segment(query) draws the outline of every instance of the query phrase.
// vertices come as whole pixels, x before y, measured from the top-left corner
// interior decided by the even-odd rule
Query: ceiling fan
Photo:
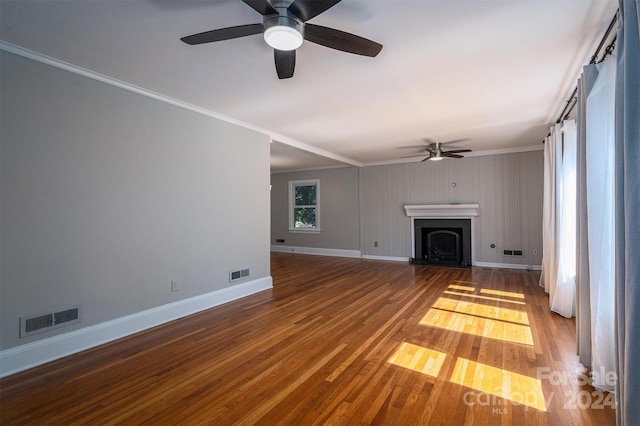
[[[342,0],[241,0],[263,16],[263,22],[217,29],[180,38],[183,42],[192,45],[221,41],[262,33],[267,44],[274,48],[275,65],[278,77],[282,79],[291,78],[294,73],[296,54],[296,50],[306,40],[330,48],[350,53],[371,57],[375,57],[382,50],[382,45],[362,37],[335,29],[308,23],[307,21],[324,12]]]
[[[442,145],[450,144],[468,140],[467,138],[463,139],[460,139],[443,142],[436,142],[429,139],[425,139],[424,142],[428,145],[420,150],[425,153],[402,158],[407,158],[428,155],[421,161],[423,162],[428,160],[433,161],[438,161],[447,158],[464,158],[464,156],[458,154],[473,151],[469,149],[457,149],[445,151],[442,149]],[[415,148],[415,145],[410,147],[399,147],[402,148]]]

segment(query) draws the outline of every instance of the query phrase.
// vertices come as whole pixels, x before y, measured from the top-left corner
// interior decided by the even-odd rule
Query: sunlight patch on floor
[[[475,288],[473,287],[459,285],[451,284],[447,287],[452,290],[471,291],[475,291]]]
[[[524,299],[524,295],[525,294],[506,291],[495,290],[489,289],[481,289],[480,292],[481,293],[489,294],[497,296],[503,296],[515,298],[520,299]]]
[[[464,293],[449,291],[444,291],[445,294],[461,296],[478,299],[483,300],[488,300],[501,302],[514,304],[521,305],[525,305],[526,303],[521,301],[509,300],[501,298],[487,296],[472,294]]]
[[[431,308],[420,322],[420,324],[478,336],[490,338],[504,341],[529,345],[533,345],[533,341],[530,329],[528,326],[497,320]]]
[[[487,318],[516,323],[525,325],[529,325],[528,314],[524,311],[500,307],[453,299],[445,297],[439,297],[433,305],[434,308],[445,310]]]
[[[413,370],[434,377],[438,376],[447,355],[444,353],[409,343],[403,342],[396,352],[389,358],[388,362],[395,365]]]
[[[546,411],[546,404],[540,380],[487,365],[462,358],[458,358],[455,365],[450,381],[454,383],[468,387],[478,391],[493,395],[507,400],[543,411]]]

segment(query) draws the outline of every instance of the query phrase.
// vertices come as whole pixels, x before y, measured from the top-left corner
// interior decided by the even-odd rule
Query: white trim
[[[512,269],[525,270],[532,270],[539,271],[542,269],[541,265],[535,265],[513,264],[504,263],[484,262],[473,262],[473,266],[483,267],[502,268]]]
[[[250,124],[216,112],[190,104],[186,102],[128,83],[88,69],[77,66],[5,41],[0,40],[0,49],[17,55],[89,78],[173,105],[182,108],[230,123],[268,135],[274,140],[299,149],[354,166],[362,167],[362,163],[353,159],[327,151],[280,134],[272,132],[264,128]]]
[[[273,170],[269,173],[273,174],[286,173],[305,172],[321,170],[333,169],[338,168],[344,168],[353,167],[350,165],[332,165],[332,166],[310,167],[311,168],[284,170]]]
[[[403,262],[408,262],[410,258],[406,257],[382,256],[378,255],[367,255],[363,254],[362,257],[363,259],[372,260],[390,261]]]
[[[359,250],[341,249],[318,248],[310,247],[287,246],[283,245],[271,245],[271,251],[275,252],[279,252],[303,254],[326,256],[357,258],[361,258],[362,254]]]
[[[424,219],[437,218],[441,219],[446,218],[450,218],[467,219],[478,215],[479,205],[477,204],[434,204],[432,205],[404,205],[404,209],[407,216]]]
[[[21,371],[103,344],[185,316],[193,314],[273,287],[271,276],[268,276],[179,301],[174,302],[102,323],[1,351],[0,352],[0,378]]]
[[[471,223],[471,265],[475,264],[476,254],[475,221],[475,217],[479,215],[479,204],[434,204],[430,205],[404,205],[404,209],[407,216],[411,217],[411,256],[415,259],[415,220],[426,219],[470,219]]]
[[[321,233],[321,196],[320,179],[315,179],[293,180],[288,182],[288,198],[289,220],[289,226],[288,231],[294,233]],[[315,209],[315,227],[311,228],[296,228],[294,222],[294,212],[295,208],[311,208]],[[295,205],[295,191],[298,186],[315,186],[316,190],[316,201],[315,205]]]
[[[347,157],[328,151],[316,147],[279,134],[272,133],[272,140],[283,143],[290,146],[324,157],[344,163],[354,166],[362,167],[363,163]]]

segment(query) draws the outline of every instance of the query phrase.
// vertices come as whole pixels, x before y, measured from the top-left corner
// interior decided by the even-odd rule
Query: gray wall
[[[302,247],[359,250],[360,246],[359,237],[358,185],[358,169],[353,167],[338,168],[306,171],[302,172],[276,173],[271,174],[271,214],[272,218],[271,229],[271,243],[276,244],[275,239],[285,239],[284,245]],[[317,234],[301,233],[292,233],[288,231],[288,181],[304,179],[320,179],[320,192],[321,232]]]
[[[476,203],[480,205],[479,215],[475,220],[475,260],[479,262],[506,263],[533,265],[541,265],[542,232],[543,163],[542,151],[463,158],[459,160],[364,167],[360,169],[360,216],[362,252],[369,255],[411,257],[411,222],[404,212],[403,205],[410,204]],[[520,249],[524,251],[524,257],[503,256],[503,249]],[[493,243],[497,246],[493,249],[489,246]],[[373,247],[376,240],[379,247]]]
[[[227,278],[230,270],[249,267],[253,279],[269,276],[269,137],[258,133],[2,51],[1,56],[1,257],[1,333],[0,348],[4,349],[230,286]],[[18,316],[39,313],[80,304],[82,323],[18,340]],[[171,293],[170,280],[179,280],[181,291]]]

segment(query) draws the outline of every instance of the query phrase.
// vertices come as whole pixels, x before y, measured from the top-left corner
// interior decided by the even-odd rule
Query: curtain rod
[[[611,54],[615,46],[617,36],[615,33],[610,44],[606,47],[604,55],[599,62],[598,60],[601,50],[609,37],[619,17],[619,10],[617,10],[615,14],[593,55],[589,63],[593,64],[601,62],[609,55]],[[577,103],[577,85],[566,102],[565,106],[555,122],[557,125],[567,118]],[[547,136],[550,136],[550,132]]]

